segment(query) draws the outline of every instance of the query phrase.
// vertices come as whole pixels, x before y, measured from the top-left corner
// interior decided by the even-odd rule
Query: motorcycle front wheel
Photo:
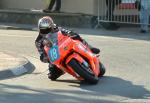
[[[99,77],[101,77],[105,74],[106,70],[105,66],[101,63],[99,63],[100,65],[100,72]]]
[[[79,75],[83,78],[84,78],[85,81],[91,84],[97,84],[99,79],[93,72],[90,68],[88,68],[82,64],[77,61],[76,59],[73,59],[69,62],[69,66]]]

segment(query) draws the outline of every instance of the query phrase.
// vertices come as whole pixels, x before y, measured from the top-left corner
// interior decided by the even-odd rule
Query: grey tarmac
[[[101,53],[100,58],[102,62],[103,62],[107,69],[106,73],[104,77],[100,78],[98,85],[90,85],[81,83],[75,79],[71,76],[66,74],[62,76],[56,81],[50,81],[47,77],[47,73],[48,73],[47,69],[48,64],[45,64],[40,62],[38,53],[34,45],[34,41],[39,32],[34,31],[12,30],[0,30],[0,52],[7,53],[9,50],[15,54],[22,56],[26,58],[35,66],[35,70],[30,73],[14,78],[5,79],[0,81],[0,102],[3,103],[13,103],[11,102],[18,103],[42,103],[40,102],[47,103],[59,103],[57,102],[66,103],[126,103],[150,103],[150,69],[150,35],[135,34],[137,32],[132,32],[133,34],[127,34],[122,31],[122,35],[116,34],[112,35],[101,33],[101,30],[93,31],[89,30],[90,34],[88,34],[86,29],[81,30],[75,29],[82,33],[81,36],[85,39],[91,44],[101,49]]]

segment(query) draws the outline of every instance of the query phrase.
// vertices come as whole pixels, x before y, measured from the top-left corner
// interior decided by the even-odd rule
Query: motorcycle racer
[[[49,69],[48,78],[52,80],[55,80],[63,74],[64,74],[62,70],[58,69],[57,68],[56,66],[51,64],[51,62],[50,64],[46,54],[44,50],[44,46],[43,42],[46,38],[47,40],[47,34],[54,34],[56,32],[61,31],[63,35],[67,36],[71,36],[72,38],[73,39],[81,41],[81,42],[89,47],[93,53],[97,54],[101,51],[97,48],[95,48],[89,45],[85,40],[80,37],[80,35],[72,31],[65,29],[62,28],[57,26],[56,25],[53,21],[51,17],[47,16],[42,17],[40,20],[39,18],[38,24],[39,34],[35,41],[35,45],[40,55],[40,60],[45,63],[49,63]],[[52,39],[57,39],[55,35],[50,37],[52,37]]]

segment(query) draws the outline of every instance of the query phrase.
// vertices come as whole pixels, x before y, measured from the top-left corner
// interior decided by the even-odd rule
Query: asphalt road
[[[50,81],[47,77],[47,65],[40,62],[38,58],[38,53],[34,45],[34,41],[38,33],[34,31],[5,30],[0,30],[0,52],[12,52],[17,54],[22,55],[29,59],[35,66],[36,68],[34,72],[16,78],[6,79],[0,81],[0,103],[150,103],[150,45],[150,41],[141,39],[134,38],[135,35],[129,36],[126,37],[126,34],[119,36],[113,35],[109,36],[97,34],[99,35],[87,35],[85,34],[81,36],[91,44],[101,49],[101,60],[107,68],[107,71],[104,77],[100,79],[98,85],[90,85],[82,83],[76,80],[72,77],[68,75],[64,75],[56,81]]]

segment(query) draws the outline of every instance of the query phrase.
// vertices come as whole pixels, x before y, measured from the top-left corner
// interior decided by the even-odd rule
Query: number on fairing
[[[54,46],[50,48],[52,49],[49,50],[49,55],[51,62],[53,62],[58,59],[59,59],[60,56],[59,55],[58,46]]]

